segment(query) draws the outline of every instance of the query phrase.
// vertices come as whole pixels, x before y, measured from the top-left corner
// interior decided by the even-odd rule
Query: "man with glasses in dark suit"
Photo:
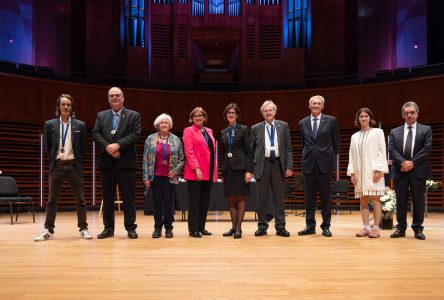
[[[123,199],[124,225],[130,239],[134,239],[138,238],[135,221],[136,220],[135,197],[137,158],[136,144],[139,138],[141,131],[140,113],[123,107],[124,97],[122,90],[117,87],[112,87],[108,92],[108,99],[111,109],[106,110],[98,113],[95,126],[93,130],[93,137],[98,147],[103,199],[103,218],[104,228],[103,232],[98,235],[98,239],[102,239],[114,236],[115,222],[114,204],[116,193],[116,187],[118,183]]]
[[[412,228],[416,239],[425,240],[425,236],[423,233],[424,211],[424,197],[426,186],[426,180],[431,174],[431,172],[428,158],[430,154],[432,145],[432,131],[430,126],[424,125],[417,122],[419,107],[415,102],[409,101],[402,106],[402,116],[406,123],[390,131],[388,150],[393,162],[391,168],[393,179],[394,177],[395,190],[397,198],[397,230],[389,237],[394,238],[405,237],[405,233],[407,226],[406,218],[407,214],[408,198],[410,193],[412,198],[413,212]]]
[[[287,122],[274,119],[278,108],[273,101],[268,100],[263,103],[260,110],[265,121],[258,123],[252,127],[250,138],[251,151],[253,155],[254,177],[257,182],[258,188],[258,229],[255,233],[255,236],[263,236],[267,234],[268,225],[267,214],[267,208],[270,188],[272,192],[274,210],[276,234],[283,237],[289,237],[290,233],[285,228],[286,223],[285,219],[284,198],[285,177],[289,177],[293,175],[293,154],[289,127]]]

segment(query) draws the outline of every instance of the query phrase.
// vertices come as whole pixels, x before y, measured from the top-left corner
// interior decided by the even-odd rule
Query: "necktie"
[[[112,123],[113,130],[115,130],[117,128],[119,119],[119,114],[115,113],[113,118]]]
[[[411,159],[412,155],[412,141],[413,139],[412,126],[408,126],[408,128],[409,132],[408,132],[405,144],[404,151],[404,157],[407,159]]]
[[[270,141],[270,143],[273,147],[272,149],[274,150],[270,150],[270,159],[273,160],[277,157],[275,156],[274,139],[274,129],[272,124],[270,125],[271,133],[271,137],[272,141]]]
[[[317,125],[318,118],[314,118],[313,121],[313,138],[316,138],[318,130],[318,123]]]

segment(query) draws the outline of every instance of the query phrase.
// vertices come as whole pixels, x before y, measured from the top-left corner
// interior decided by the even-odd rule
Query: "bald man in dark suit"
[[[104,228],[103,232],[98,235],[98,239],[102,239],[114,236],[115,219],[114,208],[114,204],[116,193],[116,185],[118,184],[123,199],[124,225],[130,239],[134,239],[138,238],[136,231],[135,187],[136,183],[137,156],[136,145],[141,132],[141,128],[140,113],[123,107],[124,97],[122,90],[117,87],[113,87],[108,92],[108,99],[111,109],[106,110],[98,113],[95,126],[93,130],[93,135],[94,139],[97,144],[99,153],[99,164],[101,176],[103,199],[103,218]]]

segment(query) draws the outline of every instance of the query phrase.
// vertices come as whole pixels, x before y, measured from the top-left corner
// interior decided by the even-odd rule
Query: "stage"
[[[238,240],[221,235],[230,228],[229,213],[210,213],[207,228],[214,235],[197,239],[188,237],[187,222],[174,222],[174,239],[152,239],[153,216],[144,216],[139,210],[137,217],[139,240],[129,240],[123,226],[123,213],[116,213],[116,224],[115,237],[98,241],[96,237],[103,227],[97,212],[88,212],[89,228],[94,240],[82,240],[79,236],[75,212],[59,212],[56,219],[55,240],[35,243],[32,239],[43,229],[44,213],[37,213],[34,225],[31,213],[19,214],[19,224],[10,225],[9,214],[0,214],[0,299],[222,299],[301,299],[305,298],[356,299],[444,299],[444,214],[429,213],[425,221],[425,242],[413,239],[413,231],[408,229],[406,238],[390,239],[391,230],[382,230],[380,239],[356,238],[355,233],[360,229],[360,212],[341,211],[332,217],[332,238],[322,237],[318,227],[316,235],[300,237],[296,232],[304,228],[304,218],[288,211],[287,228],[291,233],[290,239],[276,236],[272,222],[266,237],[255,237],[256,224],[253,213],[247,213],[243,228],[243,238]],[[176,220],[181,219],[178,211]]]

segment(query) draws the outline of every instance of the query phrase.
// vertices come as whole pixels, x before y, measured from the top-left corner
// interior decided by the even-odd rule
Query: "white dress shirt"
[[[265,121],[265,157],[270,157],[270,149],[271,145],[270,138],[268,134],[268,132],[269,132],[271,136],[271,128],[270,124]],[[279,148],[278,141],[276,123],[274,119],[272,123],[275,132],[274,137],[275,157],[279,157]]]
[[[416,122],[412,125],[412,148],[411,146],[412,152],[412,156],[413,158],[414,148],[416,134],[416,130],[417,122]],[[403,146],[403,152],[404,152],[407,136],[409,131],[408,126],[411,126],[406,123],[405,122],[404,129]]]
[[[71,119],[70,117],[68,123],[63,123],[63,122],[61,118],[60,119],[60,127],[59,144],[59,148],[57,154],[57,159],[64,160],[71,160],[75,159],[72,146],[71,133],[72,126],[71,125]],[[64,153],[61,152],[62,146],[62,124],[63,124],[63,128],[66,130],[67,125],[69,124],[65,141],[65,144],[63,148],[64,149]]]

